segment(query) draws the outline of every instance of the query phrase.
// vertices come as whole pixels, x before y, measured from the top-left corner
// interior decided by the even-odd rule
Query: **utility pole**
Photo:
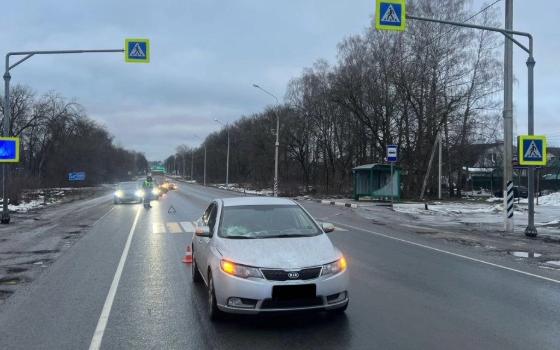
[[[504,163],[503,182],[502,186],[503,192],[504,216],[504,224],[505,232],[514,233],[514,226],[513,209],[514,201],[513,194],[508,192],[508,184],[512,183],[513,179],[513,167],[512,163],[513,159],[513,99],[512,95],[513,87],[513,42],[506,36],[504,42],[504,102],[503,113],[504,135]],[[513,30],[513,0],[505,0],[505,30]]]
[[[204,166],[203,183],[205,187],[206,185],[206,161],[207,157],[206,146],[206,142],[204,145]]]
[[[279,130],[280,126],[279,119],[279,113],[275,109],[276,121],[276,130],[275,153],[275,171],[274,175],[273,194],[276,198],[278,195],[278,160],[279,154],[278,156],[279,150]],[[276,106],[278,106],[279,102],[277,97],[268,91],[256,84],[253,84],[253,88],[254,87],[262,91],[275,99],[276,103]]]
[[[229,165],[230,145],[230,130],[229,123],[223,124],[220,120],[216,119],[214,119],[214,121],[225,127],[227,132],[227,146],[226,165],[226,187],[229,187]]]
[[[5,57],[5,72],[3,76],[5,84],[4,111],[3,136],[10,137],[10,120],[11,116],[10,99],[10,81],[11,79],[10,70],[27,60],[35,55],[51,55],[70,54],[93,53],[122,53],[126,51],[123,49],[96,49],[92,50],[59,50],[37,51],[8,52]],[[3,176],[2,181],[2,187],[3,203],[2,214],[0,222],[3,224],[9,224],[10,220],[10,216],[8,208],[8,198],[6,189],[8,184],[8,177],[9,173],[5,162],[2,166],[2,172]],[[25,56],[15,63],[10,65],[10,56]]]
[[[442,141],[441,132],[439,132],[438,135],[438,199],[442,199]]]
[[[191,170],[190,179],[192,182],[193,178],[194,161],[194,149],[191,149]]]

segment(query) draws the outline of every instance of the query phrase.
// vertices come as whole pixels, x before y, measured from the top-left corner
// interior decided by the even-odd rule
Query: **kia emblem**
[[[289,272],[288,275],[289,278],[292,279],[298,279],[299,277],[299,272]]]

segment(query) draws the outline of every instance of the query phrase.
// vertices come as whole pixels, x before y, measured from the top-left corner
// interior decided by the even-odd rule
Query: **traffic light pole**
[[[5,137],[9,137],[11,132],[10,127],[11,119],[10,96],[10,81],[11,79],[10,70],[27,60],[35,55],[75,54],[88,53],[101,53],[118,52],[123,53],[125,49],[102,49],[100,50],[61,50],[39,51],[33,51],[11,52],[7,53],[5,59],[5,72],[3,76],[5,84],[4,113],[3,134]],[[2,213],[0,222],[3,224],[9,224],[10,220],[10,216],[8,206],[8,201],[6,189],[8,185],[8,179],[9,173],[5,162],[2,166],[3,181],[2,179],[2,192],[3,202]],[[15,63],[10,65],[10,56],[25,56]]]
[[[406,19],[423,21],[469,28],[501,33],[509,40],[514,43],[523,50],[528,53],[529,56],[526,63],[528,68],[528,134],[533,136],[534,132],[534,70],[535,62],[533,54],[533,38],[531,34],[524,32],[516,31],[509,29],[504,29],[450,21],[406,15]],[[528,170],[528,224],[525,230],[525,235],[529,237],[537,237],[537,231],[534,222],[534,168],[530,167]],[[514,36],[522,36],[528,38],[529,42],[529,47],[527,47],[514,38]],[[504,144],[504,149],[512,146]],[[503,196],[506,196],[505,191]],[[505,166],[512,166],[510,164]]]

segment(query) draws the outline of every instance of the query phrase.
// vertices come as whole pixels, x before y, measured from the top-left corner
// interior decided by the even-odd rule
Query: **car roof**
[[[223,206],[228,207],[238,206],[255,205],[296,205],[296,203],[290,199],[285,198],[271,197],[233,197],[229,198],[223,198],[221,199]]]

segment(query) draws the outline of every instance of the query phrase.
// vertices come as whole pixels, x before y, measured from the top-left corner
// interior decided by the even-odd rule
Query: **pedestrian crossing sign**
[[[406,28],[406,0],[376,0],[376,13],[375,17],[376,21],[376,30],[385,30],[404,31]]]
[[[520,135],[518,143],[519,161],[520,165],[531,166],[542,166],[546,165],[547,161],[547,143],[546,136],[528,135]]]
[[[125,40],[125,61],[129,63],[150,63],[150,46],[149,39],[132,39],[130,38]]]

